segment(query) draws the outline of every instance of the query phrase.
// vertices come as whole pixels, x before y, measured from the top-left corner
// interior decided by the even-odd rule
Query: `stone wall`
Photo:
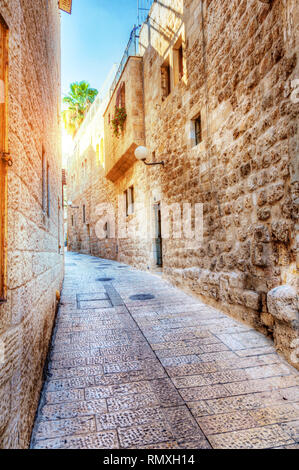
[[[298,335],[298,309],[292,318],[275,316],[267,304],[267,293],[281,284],[289,284],[296,289],[296,199],[298,192],[298,103],[291,99],[292,81],[298,77],[298,2],[276,0],[267,5],[257,0],[241,1],[166,1],[153,4],[151,12],[151,27],[144,26],[141,35],[141,44],[144,62],[146,145],[166,162],[165,170],[161,172],[159,189],[165,203],[182,202],[203,203],[204,219],[204,236],[202,246],[197,250],[186,250],[179,240],[163,240],[164,274],[175,283],[199,295],[206,301],[241,319],[274,338],[277,347],[292,363]],[[173,48],[180,35],[182,39],[184,52],[184,75],[165,101],[161,98],[160,69],[169,53],[172,65]],[[199,112],[202,120],[202,142],[195,147],[191,124]],[[152,188],[156,183],[156,174],[150,183]]]
[[[130,57],[127,62],[117,85],[110,99],[104,114],[105,148],[105,176],[109,179],[114,182],[123,175],[128,168],[136,162],[134,151],[137,146],[144,144],[143,76],[142,61],[142,57]],[[116,113],[116,107],[121,107],[125,109],[126,115],[126,119],[122,130],[118,127],[118,135],[115,135],[112,123]]]
[[[7,179],[8,191],[7,212],[8,226],[7,249],[7,302],[0,305],[0,343],[3,347],[4,353],[0,366],[0,448],[24,448],[28,446],[42,382],[42,373],[48,349],[56,308],[63,277],[63,249],[58,245],[63,244],[60,132],[59,128],[60,112],[60,16],[56,0],[9,0],[0,0],[0,13],[9,27],[8,125],[8,142],[13,164],[8,170]],[[45,164],[49,166],[49,217],[47,213],[47,197],[42,186],[42,154]]]
[[[106,168],[112,168],[122,161],[108,184],[115,211],[119,208],[117,197],[133,184],[136,203],[134,213],[126,217],[126,224],[131,230],[131,236],[117,236],[117,259],[143,269],[155,268],[153,208],[155,204],[203,204],[203,242],[194,248],[187,246],[183,238],[163,238],[163,274],[175,284],[199,296],[206,302],[251,325],[274,339],[277,348],[297,367],[298,311],[296,304],[296,225],[298,193],[298,104],[294,98],[294,80],[298,78],[298,3],[294,0],[274,0],[268,4],[257,0],[209,0],[163,0],[152,4],[149,22],[142,27],[140,38],[140,52],[142,57],[143,95],[139,100],[144,102],[145,144],[150,151],[152,161],[165,160],[165,167],[157,166],[148,167],[134,159],[133,152],[125,153],[135,141],[126,130],[116,140],[106,117],[112,114],[114,104],[113,97],[105,116]],[[126,91],[135,84],[136,70],[129,81],[126,68],[119,82],[126,80]],[[194,119],[201,117],[201,141],[196,145]],[[180,75],[177,69],[179,47],[184,51]],[[147,226],[148,237],[138,237],[138,231]],[[166,97],[169,84],[172,92]],[[171,74],[168,82],[167,65]]]
[[[72,207],[68,207],[68,250],[111,259],[117,259],[117,241],[113,234],[104,233],[100,237],[100,232],[104,231],[106,222],[109,218],[106,211],[101,209],[102,205],[108,204],[112,208],[117,208],[117,200],[113,184],[105,178],[105,149],[103,113],[107,104],[107,98],[102,102],[95,102],[84,122],[74,139],[74,149],[68,160],[67,179],[67,199],[72,203]],[[83,206],[85,206],[85,222],[84,219]]]

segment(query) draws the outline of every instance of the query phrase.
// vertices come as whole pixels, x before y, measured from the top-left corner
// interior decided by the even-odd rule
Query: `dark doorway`
[[[160,203],[154,205],[155,221],[155,236],[154,255],[156,263],[157,266],[162,267],[163,265],[162,244],[162,234],[161,213],[161,207]]]

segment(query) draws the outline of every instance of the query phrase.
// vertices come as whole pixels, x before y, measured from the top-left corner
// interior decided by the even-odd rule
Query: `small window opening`
[[[126,216],[132,215],[134,212],[134,187],[132,186],[126,190],[124,194],[125,196],[126,212]]]
[[[195,146],[201,143],[202,141],[202,126],[201,115],[199,114],[194,120],[193,118],[193,122],[194,130],[193,128],[194,134],[194,144]]]
[[[163,102],[168,96],[171,92],[171,72],[170,67],[169,56],[161,68],[161,77],[162,97]]]

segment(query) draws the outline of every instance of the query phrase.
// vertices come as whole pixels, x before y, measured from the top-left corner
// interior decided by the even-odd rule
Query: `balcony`
[[[144,124],[143,91],[142,57],[136,56],[129,56],[117,82],[113,87],[111,97],[108,105],[104,114],[105,138],[105,174],[108,179],[114,182],[126,172],[136,161],[134,153],[135,149],[140,145],[144,145]],[[124,122],[123,129],[119,128],[117,137],[114,132],[113,121],[117,109],[125,110],[126,118]]]

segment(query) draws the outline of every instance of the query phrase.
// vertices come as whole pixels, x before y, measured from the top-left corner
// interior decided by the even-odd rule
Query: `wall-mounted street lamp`
[[[71,208],[72,209],[79,209],[79,206],[74,206],[72,205],[72,201],[68,201],[67,204],[67,206]]]
[[[137,160],[141,161],[146,165],[152,166],[153,165],[160,165],[164,166],[165,164],[165,162],[164,161],[158,162],[146,162],[147,158],[149,158],[150,154],[150,152],[148,148],[143,146],[140,146],[136,148],[135,152],[135,156]]]

